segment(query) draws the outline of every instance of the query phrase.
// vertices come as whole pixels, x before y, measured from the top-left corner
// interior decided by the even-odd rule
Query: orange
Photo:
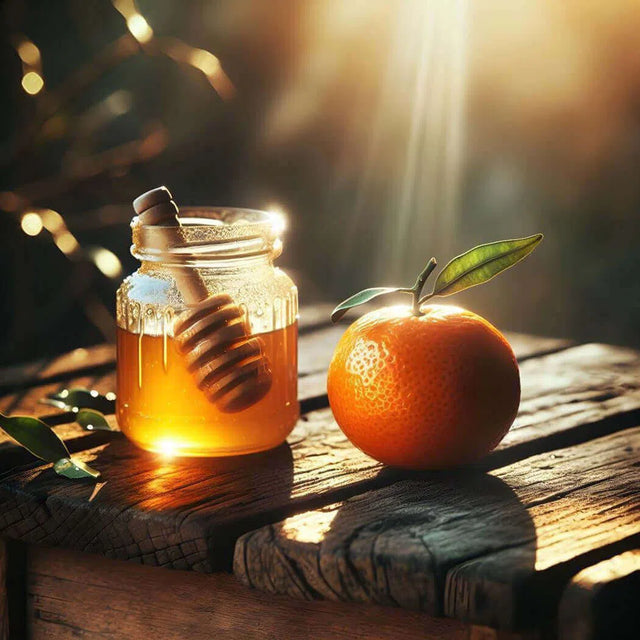
[[[515,419],[520,399],[520,385],[518,365],[512,349],[502,334],[485,319],[469,311],[454,306],[424,305],[420,316],[413,315],[409,307],[387,307],[367,313],[349,327],[337,345],[328,373],[328,396],[336,421],[353,444],[370,456],[389,465],[413,469],[432,469],[450,467],[473,462],[486,454],[500,442]]]

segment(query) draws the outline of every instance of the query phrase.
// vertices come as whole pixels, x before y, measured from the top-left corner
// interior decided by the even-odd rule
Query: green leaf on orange
[[[35,456],[47,462],[54,463],[62,458],[69,457],[69,452],[65,444],[51,428],[39,419],[27,416],[19,416],[7,417],[0,413],[0,427],[10,436]]]
[[[339,304],[333,311],[331,315],[332,322],[336,322],[346,314],[349,309],[366,303],[382,295],[400,291],[407,291],[406,289],[400,288],[379,287],[377,288],[371,288],[363,290],[353,295]]]
[[[438,275],[433,291],[428,297],[435,296],[447,296],[483,283],[491,279],[501,272],[514,265],[530,254],[543,239],[543,234],[537,234],[523,238],[493,242],[477,246],[451,260]]]

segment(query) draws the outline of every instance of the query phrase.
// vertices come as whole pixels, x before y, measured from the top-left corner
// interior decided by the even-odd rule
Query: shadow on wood
[[[475,470],[406,474],[407,479],[396,484],[300,515],[241,537],[236,547],[234,569],[239,578],[247,584],[268,591],[306,599],[325,599],[393,605],[427,612],[432,615],[443,615],[446,577],[448,569],[481,553],[503,549],[506,541],[519,544],[524,561],[533,569],[536,549],[535,529],[528,512],[511,488],[500,479]],[[517,604],[506,589],[503,605],[509,617],[517,617]],[[467,593],[458,597],[474,597]]]

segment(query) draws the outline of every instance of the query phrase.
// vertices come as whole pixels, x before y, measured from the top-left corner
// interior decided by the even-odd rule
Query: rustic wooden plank
[[[73,375],[76,371],[72,368],[67,370],[69,377],[61,381],[45,382],[36,386],[27,387],[0,397],[0,412],[7,414],[23,414],[44,417],[60,416],[64,412],[39,402],[48,394],[68,387],[77,386],[95,389],[102,393],[115,392],[115,370],[91,372],[78,376]],[[326,371],[333,347],[345,328],[336,326],[315,330],[301,336],[299,341],[300,361],[299,371],[302,379],[307,375],[322,372],[320,375],[326,375]],[[322,384],[312,387],[306,384],[306,394],[322,395],[324,388]],[[68,353],[69,358],[61,355],[60,361],[70,360]],[[303,398],[309,397],[303,393]]]
[[[113,557],[168,567],[209,571],[229,563],[235,537],[273,517],[280,517],[288,510],[323,493],[357,489],[359,480],[370,478],[372,468],[379,465],[362,454],[345,457],[340,446],[324,443],[321,430],[311,417],[301,423],[295,440],[270,452],[237,458],[170,461],[137,449],[116,433],[110,444],[86,450],[79,456],[102,471],[106,482],[92,500],[93,488],[90,484],[70,483],[56,477],[49,467],[32,463],[0,475],[0,531],[12,538],[97,552]],[[304,428],[309,428],[309,437],[304,436]]]
[[[29,387],[0,397],[0,410],[6,414],[38,416],[53,426],[57,425],[56,430],[74,451],[108,441],[104,433],[88,433],[72,422],[74,418],[73,414],[41,403],[42,399],[49,393],[58,391],[66,387],[78,386],[92,388],[104,393],[115,390],[115,370],[105,372],[93,373],[56,382],[49,382],[33,387]],[[335,344],[345,327],[338,326],[314,330],[300,338],[300,363],[299,396],[304,412],[327,406],[326,391],[326,367]],[[27,459],[21,451],[14,447],[12,440],[0,431],[0,458],[7,467]],[[549,339],[533,337],[524,337],[513,344],[521,358],[526,358],[528,354],[550,348]],[[327,411],[327,420],[330,421],[330,413]],[[115,428],[115,420],[110,419]],[[331,428],[337,429],[334,423]]]
[[[47,394],[72,386],[82,386],[95,389],[102,393],[115,390],[115,371],[111,370],[105,373],[101,371],[68,378],[62,381],[46,382],[37,386],[28,387],[0,397],[0,411],[7,414],[24,414],[52,418],[64,412],[41,404],[40,400]],[[326,394],[326,373],[335,345],[344,331],[344,326],[323,327],[299,337],[299,370],[300,376],[299,385],[301,399],[309,399]],[[560,345],[568,346],[566,342],[537,337],[522,336],[512,343],[519,358],[523,360],[550,349],[553,344],[560,349]],[[326,399],[318,404],[326,406]]]
[[[640,626],[640,613],[638,607],[638,597],[640,593],[640,549],[635,549],[614,556],[584,569],[574,576],[563,592],[559,608],[558,633],[559,640],[603,640],[610,637],[619,640],[638,638]]]
[[[631,349],[598,344],[586,344],[526,361],[521,364],[522,395],[518,415],[512,427],[493,454],[492,467],[536,452],[562,446],[635,424],[640,415],[640,353]]]
[[[308,374],[321,372],[326,374],[330,362],[336,345],[347,327],[343,325],[336,325],[316,329],[309,333],[300,334],[299,339],[299,374],[303,376]]]
[[[326,394],[326,381],[327,371],[334,349],[347,326],[340,324],[333,327],[329,327],[315,331],[311,336],[300,336],[300,370],[299,388],[307,399],[316,398]],[[520,363],[529,359],[561,351],[572,346],[569,340],[549,338],[515,333],[506,334]],[[322,403],[316,402],[311,408],[319,408]]]
[[[75,387],[83,387],[96,390],[101,393],[115,392],[115,371],[110,371],[106,373],[91,374],[75,377],[62,382],[54,382],[28,388],[0,397],[0,411],[5,414],[35,415],[41,418],[52,418],[66,412],[58,408],[41,402],[48,394],[58,392],[66,388]]]
[[[634,350],[597,344],[590,344],[571,348],[521,362],[522,397],[518,415],[511,429],[487,462],[488,469],[535,452],[567,444],[629,426],[640,417],[640,354]],[[326,374],[309,374],[299,380],[299,387],[304,397],[309,399],[305,405],[309,410],[320,408],[324,400],[316,395],[320,389],[326,391]],[[322,414],[327,418],[326,437],[332,439],[334,432],[339,439],[340,433],[328,409]]]
[[[35,412],[37,400],[45,394],[35,391],[30,395],[29,387],[39,385],[53,390],[67,386],[80,386],[77,379],[103,378],[102,374],[115,368],[115,350],[113,345],[103,344],[74,350],[51,359],[0,369],[0,389],[27,389],[20,392],[11,393],[0,399],[0,411],[18,413],[14,409],[17,401],[21,402],[22,411]],[[336,345],[349,324],[344,323],[319,327],[316,323],[319,317],[324,317],[327,306],[301,308],[299,346],[299,373],[301,378],[314,373],[313,382],[319,381],[326,372]],[[522,360],[567,348],[571,343],[567,340],[512,333],[506,333],[515,353]],[[318,384],[319,395],[327,391],[323,384]],[[115,378],[110,378],[113,382],[109,391],[115,388]],[[33,397],[31,403],[23,399]]]
[[[98,368],[113,367],[115,363],[115,346],[111,344],[102,344],[89,347],[76,349],[72,351],[58,356],[29,363],[12,366],[0,369],[0,390],[13,389],[41,383],[48,380],[59,379],[72,376]]]
[[[248,589],[227,574],[201,575],[179,571],[165,572],[68,551],[33,547],[28,552],[28,617],[32,640],[63,640],[78,637],[89,637],[93,640],[142,640],[160,638],[164,640],[208,640],[212,638],[258,640],[280,638],[289,640],[370,638],[399,640],[422,637],[438,640],[470,640],[470,629],[457,621],[434,618],[420,613],[380,607],[359,606],[322,602],[302,603],[286,598],[264,594]]]
[[[486,474],[476,471],[426,474],[298,515],[241,536],[235,548],[234,572],[244,583],[266,591],[307,599],[325,599],[395,605],[502,629],[524,629],[549,616],[549,593],[557,594],[568,572],[589,564],[595,555],[640,534],[640,495],[636,489],[640,480],[640,426],[578,445],[534,456]]]
[[[505,332],[505,336],[511,345],[515,354],[520,362],[535,357],[549,354],[557,352],[575,345],[575,342],[567,339],[538,336],[514,332]]]
[[[538,336],[510,331],[503,331],[519,359],[555,352],[576,344],[570,339]],[[332,303],[318,303],[301,307],[300,329],[302,334],[308,330],[330,326],[330,315],[336,305]],[[366,304],[351,310],[336,326],[340,328],[340,335],[356,319],[362,315],[379,307],[381,305],[371,304]],[[335,347],[336,341],[331,347]]]
[[[9,390],[39,384],[45,381],[59,380],[83,373],[88,373],[96,369],[104,369],[115,366],[116,355],[114,344],[100,344],[76,349],[57,356],[0,368],[0,390]],[[300,307],[299,326],[302,335],[324,325],[329,325],[330,308],[326,305]],[[346,326],[340,326],[339,331],[343,332]]]
[[[7,583],[7,559],[6,544],[3,539],[0,538],[0,640],[9,640],[9,614]]]
[[[0,479],[0,530],[8,536],[33,542],[42,542],[165,566],[209,571],[229,564],[235,537],[268,522],[276,521],[298,510],[334,501],[398,480],[403,474],[383,467],[353,447],[338,428],[327,408],[307,414],[300,420],[287,445],[269,453],[237,459],[168,461],[136,449],[117,435],[106,434],[109,444],[86,449],[81,457],[102,470],[106,483],[92,502],[88,502],[92,489],[89,485],[69,483],[54,476],[49,467],[30,464],[5,473]],[[598,424],[612,429],[609,419],[624,408],[626,421],[635,416],[632,409],[638,407],[638,354],[629,350],[590,346],[573,349],[523,363],[524,415],[520,437],[511,434],[499,450],[483,463],[488,469],[503,463],[510,450],[517,457],[527,447],[537,446],[541,433],[553,445],[553,435],[583,434],[585,421],[593,421],[587,434],[590,438]],[[603,400],[597,384],[615,390],[610,398]],[[542,409],[540,421],[535,422],[530,403]],[[564,412],[566,403],[574,409],[568,415]],[[622,429],[624,422],[612,426]]]

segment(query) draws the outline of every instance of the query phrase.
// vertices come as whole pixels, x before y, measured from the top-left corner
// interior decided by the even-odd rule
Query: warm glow
[[[210,84],[223,99],[230,99],[235,93],[235,88],[221,66],[218,58],[209,51],[192,47],[178,39],[174,38],[163,38],[156,41],[161,51],[174,60],[178,62],[188,64],[204,74]]]
[[[281,525],[281,530],[287,539],[303,543],[318,544],[322,542],[329,531],[334,520],[339,511],[336,504],[318,511],[314,511],[301,514],[291,517],[283,521]]]
[[[270,364],[273,377],[270,393],[239,413],[224,412],[199,389],[185,357],[179,351],[173,337],[160,335],[142,335],[118,328],[118,397],[121,408],[117,417],[121,431],[143,448],[158,452],[173,450],[176,455],[225,455],[246,453],[271,448],[283,441],[298,419],[295,376],[296,358],[297,326],[295,322],[283,328],[260,334],[264,356]],[[283,303],[279,309],[279,316],[285,322],[293,316],[294,308]],[[142,323],[155,321],[144,313]],[[140,323],[133,320],[132,329],[136,330]],[[171,322],[170,314],[166,319]]]
[[[25,234],[32,236],[37,236],[41,232],[43,227],[43,223],[41,218],[39,214],[34,212],[28,212],[23,215],[21,222],[21,227]]]
[[[64,254],[68,255],[72,253],[78,249],[79,245],[77,241],[73,235],[69,231],[65,231],[54,237],[54,241],[56,245]]]
[[[191,64],[199,69],[208,76],[214,76],[220,69],[220,64],[218,58],[208,51],[196,48],[192,50],[189,59]]]
[[[130,92],[123,90],[118,90],[113,93],[104,100],[105,106],[114,117],[122,115],[130,110],[132,103]]]
[[[153,36],[153,31],[147,21],[137,10],[134,0],[112,0],[113,7],[125,18],[127,26],[130,32],[138,42],[144,44],[150,41]]]
[[[272,219],[274,231],[278,234],[280,234],[286,230],[287,226],[287,217],[285,212],[283,208],[279,205],[274,203],[267,206],[266,210],[270,215]]]
[[[65,228],[64,221],[61,215],[57,212],[50,209],[46,209],[39,212],[42,219],[44,226],[50,233],[55,234],[60,230]]]
[[[110,278],[115,278],[121,275],[122,271],[122,265],[118,257],[114,253],[107,249],[102,247],[96,247],[89,252],[97,268],[106,276]]]
[[[149,42],[153,36],[153,30],[142,15],[135,13],[126,19],[127,26],[132,35],[142,44]]]
[[[37,46],[32,41],[25,40],[18,45],[17,50],[19,56],[23,63],[32,66],[39,64],[40,60],[40,52]]]
[[[41,91],[44,85],[44,81],[41,75],[35,71],[30,71],[24,75],[22,79],[22,86],[25,91],[26,92],[31,95],[35,95]]]
[[[165,439],[158,442],[156,446],[156,449],[159,454],[166,458],[173,458],[177,453],[178,448],[175,441],[169,439]]]

